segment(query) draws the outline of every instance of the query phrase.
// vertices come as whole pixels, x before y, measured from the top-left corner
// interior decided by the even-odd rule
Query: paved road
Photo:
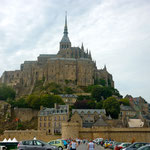
[[[88,147],[87,144],[80,144],[77,149],[78,150],[87,150]],[[95,150],[104,150],[104,148],[98,145],[95,145]]]

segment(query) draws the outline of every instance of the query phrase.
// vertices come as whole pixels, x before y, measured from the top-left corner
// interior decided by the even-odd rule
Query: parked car
[[[49,145],[57,146],[58,148],[58,150],[63,150],[65,147],[63,142],[60,138],[59,140],[53,140],[48,142]]]
[[[126,148],[121,149],[124,150],[136,150],[141,147],[145,145],[150,144],[150,143],[138,142],[136,142],[132,144]]]
[[[131,143],[120,143],[122,144],[118,145],[118,150],[125,148],[131,145]]]
[[[139,148],[137,149],[140,150],[150,150],[150,145],[145,145]]]
[[[104,148],[108,148],[110,144],[110,141],[106,141],[104,144]]]
[[[20,150],[36,150],[34,149],[41,150],[57,150],[59,149],[55,146],[52,146],[45,142],[38,140],[23,140],[25,141],[20,141],[17,146],[17,149]]]
[[[110,141],[108,145],[108,148],[113,149],[114,148],[114,144],[117,142],[113,141]]]
[[[114,150],[119,150],[118,145],[119,145],[123,142],[116,142],[114,145]]]

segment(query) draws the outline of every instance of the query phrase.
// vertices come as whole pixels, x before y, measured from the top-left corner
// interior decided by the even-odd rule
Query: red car
[[[128,146],[132,144],[130,143],[120,143],[122,144],[118,145],[118,150],[128,147]]]

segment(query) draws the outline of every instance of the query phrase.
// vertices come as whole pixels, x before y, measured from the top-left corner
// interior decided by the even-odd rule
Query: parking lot
[[[88,150],[88,145],[86,144],[80,144],[77,149],[78,150]],[[95,150],[104,150],[104,148],[99,145],[95,145]]]

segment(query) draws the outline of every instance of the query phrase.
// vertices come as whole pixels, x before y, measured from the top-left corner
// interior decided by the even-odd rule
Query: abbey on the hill
[[[95,79],[96,80],[103,79],[106,81],[106,85],[112,86],[113,88],[114,84],[113,79],[112,80],[112,75],[107,72],[106,66],[102,69],[97,69],[96,63],[92,59],[91,52],[87,50],[85,52],[84,48],[83,43],[80,49],[80,47],[72,47],[68,36],[67,19],[67,15],[65,18],[65,25],[64,29],[63,36],[60,42],[60,46],[59,50],[57,54],[40,54],[37,59],[36,61],[26,61],[22,64],[21,65],[20,70],[10,71],[5,71],[0,79],[0,82],[8,85],[13,86],[17,93],[28,94],[30,94],[36,82],[40,80],[44,80],[44,83],[48,83],[53,82],[60,84],[65,84],[66,80],[70,81],[76,85],[81,86],[86,86],[94,84]]]

